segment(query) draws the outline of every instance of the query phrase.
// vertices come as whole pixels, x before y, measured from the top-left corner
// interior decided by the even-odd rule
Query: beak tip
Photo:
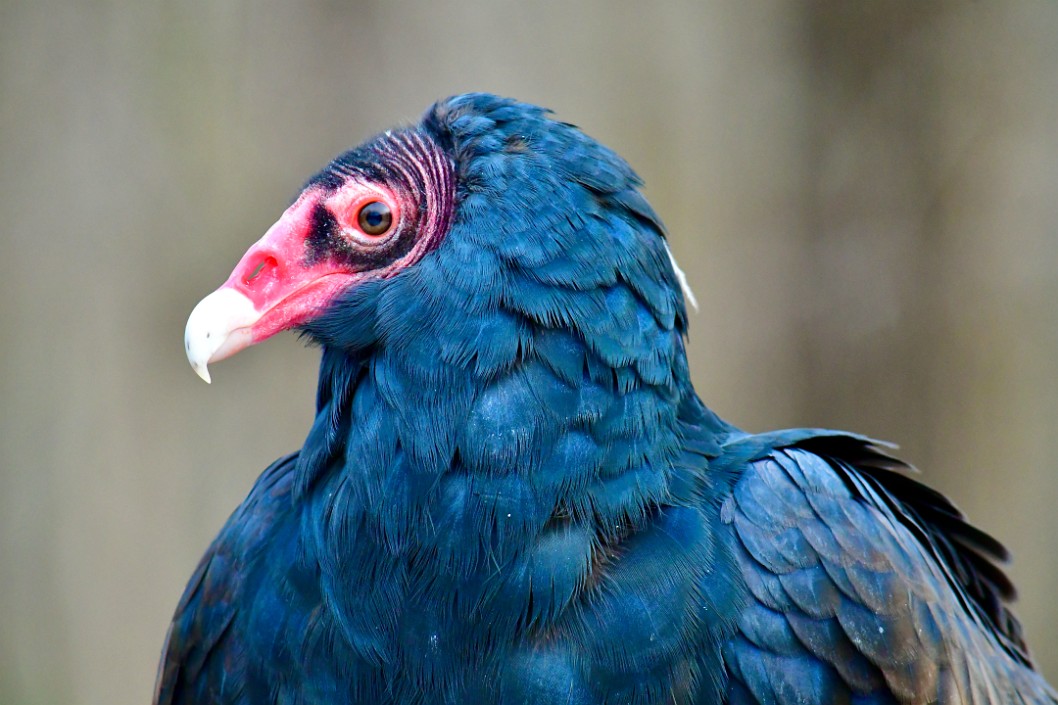
[[[211,378],[208,369],[207,365],[200,365],[198,366],[193,366],[195,373],[204,381],[208,384],[211,384]]]

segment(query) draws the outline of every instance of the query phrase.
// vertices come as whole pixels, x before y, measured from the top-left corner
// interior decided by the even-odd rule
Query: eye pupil
[[[361,208],[358,215],[358,225],[363,232],[369,235],[380,235],[386,232],[390,227],[392,223],[392,214],[389,208],[384,202],[378,201],[372,201]]]

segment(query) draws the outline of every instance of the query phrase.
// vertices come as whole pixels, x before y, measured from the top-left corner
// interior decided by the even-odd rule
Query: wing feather
[[[998,542],[969,524],[947,499],[899,472],[904,466],[862,438],[832,434],[816,437],[800,432],[793,444],[768,448],[751,437],[736,440],[747,465],[721,509],[721,520],[730,527],[730,548],[751,597],[740,614],[738,629],[723,651],[730,678],[727,697],[732,702],[1056,703],[1055,695],[1032,668],[1018,626],[1008,607],[1014,592],[998,564],[1007,554]],[[759,449],[747,458],[746,447],[756,441]]]

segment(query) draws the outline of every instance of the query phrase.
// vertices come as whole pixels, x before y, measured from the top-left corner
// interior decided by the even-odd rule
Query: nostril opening
[[[273,257],[266,257],[258,263],[248,276],[244,279],[244,283],[249,285],[264,274],[271,272],[277,265],[277,260]]]

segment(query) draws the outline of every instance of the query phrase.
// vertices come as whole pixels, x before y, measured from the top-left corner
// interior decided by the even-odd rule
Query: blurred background
[[[901,453],[1014,552],[1022,618],[1044,674],[1058,680],[1058,291],[1058,2],[984,2],[732,0],[721,2],[529,2],[469,0],[454,3],[34,0],[0,0],[0,351],[0,704],[120,704],[147,703],[169,617],[199,556],[266,463],[301,444],[312,412],[317,356],[288,334],[215,367],[212,387],[198,381],[182,355],[185,318],[197,301],[224,280],[244,250],[276,219],[305,179],[334,154],[395,123],[414,121],[435,99],[472,89],[496,92],[549,106],[625,156],[647,181],[647,195],[669,225],[673,246],[702,305],[691,326],[692,367],[702,399],[727,418],[751,430],[796,425],[844,427],[901,443]]]

